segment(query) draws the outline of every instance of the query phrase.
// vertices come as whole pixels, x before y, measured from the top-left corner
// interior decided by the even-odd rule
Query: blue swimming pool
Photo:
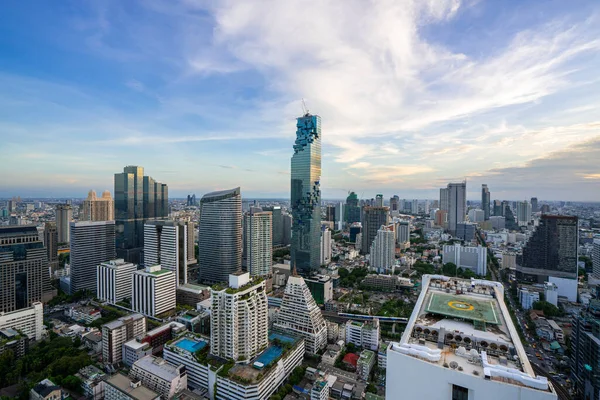
[[[288,343],[292,343],[296,340],[294,338],[280,334],[276,333],[271,333],[269,336],[269,340],[272,341],[275,339],[277,339],[281,341],[282,342]]]
[[[273,345],[268,348],[261,354],[257,358],[254,362],[259,362],[265,365],[266,366],[271,363],[271,362],[282,354],[283,350],[281,347],[275,346]]]
[[[194,353],[200,350],[206,346],[206,342],[202,341],[196,341],[186,338],[184,338],[175,345],[175,346],[187,351]]]

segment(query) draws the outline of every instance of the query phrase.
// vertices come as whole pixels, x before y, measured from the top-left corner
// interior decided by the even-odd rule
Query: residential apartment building
[[[127,316],[119,318],[102,326],[102,357],[104,364],[116,364],[122,361],[122,348],[123,344],[134,338],[145,334],[147,329],[146,326],[146,318],[141,314],[132,314]]]
[[[130,378],[141,381],[144,386],[157,393],[164,399],[171,399],[179,392],[187,388],[187,376],[185,366],[172,364],[166,361],[162,358],[149,355],[140,359],[134,363],[129,373]]]
[[[156,265],[152,266],[148,266],[143,270],[138,270],[133,273],[132,298],[131,303],[133,311],[150,316],[156,316],[175,309],[176,305],[176,278],[173,271],[162,269],[161,265]]]
[[[346,334],[345,339],[346,343],[352,343],[356,346],[375,351],[379,348],[380,334],[379,320],[375,318],[371,321],[367,322],[362,322],[350,320],[346,322]]]
[[[381,226],[377,233],[377,234],[371,245],[369,260],[371,269],[383,274],[395,264],[395,239],[396,235],[393,228],[393,224],[389,226]]]
[[[94,190],[90,190],[87,197],[83,202],[80,209],[79,221],[110,221],[114,220],[114,202],[110,192],[107,190],[102,193],[102,197],[98,198]]]
[[[187,283],[187,269],[189,256],[188,253],[189,248],[188,239],[188,223],[169,220],[152,220],[146,222],[144,226],[144,266],[146,267],[160,264],[163,270],[167,270],[172,271],[175,276],[177,286],[182,285]]]
[[[453,245],[443,245],[443,263],[454,263],[457,267],[470,269],[476,274],[482,276],[486,276],[487,272],[487,248],[480,246],[463,246],[457,243]]]
[[[264,211],[258,212],[254,211],[244,214],[244,253],[245,270],[248,271],[251,277],[267,276],[271,274],[273,251],[273,241],[272,237],[274,229],[273,224],[273,216],[272,212]]]

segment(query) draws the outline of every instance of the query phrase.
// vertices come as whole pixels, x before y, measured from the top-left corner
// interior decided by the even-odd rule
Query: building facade
[[[174,273],[177,286],[186,284],[188,276],[187,268],[189,256],[188,252],[189,248],[188,237],[189,230],[188,223],[169,220],[153,220],[147,222],[144,226],[144,266],[151,266],[160,264],[163,270],[168,270]]]
[[[97,284],[96,297],[102,301],[107,301],[114,304],[125,299],[131,299],[132,295],[132,284],[133,274],[137,269],[137,265],[125,262],[123,259],[117,259],[104,262],[97,266]]]
[[[48,283],[49,277],[47,254],[36,227],[32,225],[27,226],[0,226],[0,312],[9,312],[25,308],[44,300],[45,283]]]
[[[448,229],[450,233],[454,235],[456,232],[457,224],[465,221],[466,215],[466,181],[458,183],[449,183],[447,187],[448,199]]]
[[[14,311],[6,312],[0,312],[0,330],[10,328],[17,330],[28,336],[29,339],[38,341],[41,340],[44,327],[43,324],[43,304],[40,302],[34,302],[31,306]]]
[[[54,273],[58,269],[59,265],[58,256],[58,232],[55,222],[46,222],[44,228],[44,244],[46,251],[50,273]]]
[[[242,265],[242,202],[240,187],[233,189],[209,193],[203,196],[200,202],[200,212],[198,238],[199,254],[198,258],[199,270],[199,279],[203,282],[208,283],[227,282],[229,274],[241,271]]]
[[[371,246],[370,253],[370,265],[372,269],[380,273],[383,273],[392,267],[395,263],[395,233],[392,226],[381,226]]]
[[[345,222],[349,225],[355,223],[359,223],[361,220],[361,209],[359,205],[359,201],[358,197],[355,192],[351,192],[348,196],[346,200],[346,204],[344,210]]]
[[[86,199],[84,200],[80,209],[80,214],[79,221],[109,221],[114,220],[114,202],[110,192],[107,190],[102,193],[102,197],[98,198],[95,191],[90,190]]]
[[[267,211],[259,212],[251,212],[244,214],[244,254],[246,269],[250,274],[251,277],[266,276],[271,274],[273,247],[272,233],[273,235],[272,213]]]
[[[73,218],[73,212],[71,204],[58,204],[56,207],[56,224],[58,235],[58,243],[68,243],[70,239],[70,224]]]
[[[86,221],[84,222],[71,222],[70,258],[71,278],[71,294],[81,290],[88,290],[95,293],[97,288],[96,278],[97,272],[97,266],[104,262],[115,259],[115,221]]]
[[[179,392],[187,388],[187,375],[185,370],[185,366],[172,364],[159,357],[149,355],[140,359],[134,363],[129,373],[130,378],[141,381],[144,386],[159,394],[165,399],[171,399]]]
[[[443,263],[454,263],[457,267],[470,269],[476,274],[482,276],[486,276],[487,272],[487,248],[480,246],[463,246],[457,243],[453,245],[443,245]]]
[[[229,289],[215,290],[213,286],[211,317],[211,337],[210,350],[211,354],[223,358],[239,361],[252,359],[264,348],[268,345],[268,302],[265,290],[265,283],[263,279],[255,283],[251,281],[248,273],[230,274]]]
[[[119,318],[102,326],[102,359],[104,364],[109,364],[113,365],[122,361],[122,348],[123,344],[136,337],[144,335],[147,331],[146,322],[146,318],[141,314],[133,314]]]
[[[346,321],[345,338],[346,343],[352,343],[356,346],[374,351],[378,350],[380,339],[380,328],[378,319],[374,318],[372,321],[366,322],[361,322],[352,320]]]
[[[484,220],[489,220],[490,216],[491,216],[490,209],[491,196],[487,184],[482,184],[482,196],[481,201],[482,209],[484,213]]]
[[[320,310],[303,278],[298,276],[291,276],[288,280],[285,290],[283,300],[279,312],[277,320],[274,327],[304,338],[305,344],[305,351],[309,354],[315,354],[327,345],[327,326]]]
[[[150,316],[156,316],[175,309],[176,305],[176,281],[175,274],[171,271],[162,269],[161,265],[156,265],[152,266],[148,266],[143,270],[134,271],[133,276],[132,297],[131,304],[133,310],[142,314]]]
[[[321,175],[321,118],[317,115],[311,115],[307,113],[297,119],[296,141],[293,147],[294,151],[291,161],[291,204],[293,223],[292,221],[291,266],[304,276],[311,276],[320,266],[320,243],[321,213],[320,209],[321,201],[320,181]]]
[[[362,230],[361,232],[362,236],[361,253],[367,254],[370,252],[371,246],[377,235],[377,233],[381,226],[387,226],[389,222],[389,207],[377,207],[365,206],[362,211]]]
[[[519,202],[518,201],[517,208],[517,219],[519,226],[524,226],[528,224],[531,220],[532,210],[531,204],[526,200],[525,201]]]
[[[320,248],[320,265],[327,265],[331,262],[332,252],[332,247],[331,230],[323,225],[322,227],[321,233]]]

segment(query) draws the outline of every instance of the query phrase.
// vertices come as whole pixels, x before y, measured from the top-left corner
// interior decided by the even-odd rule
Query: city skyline
[[[310,110],[324,119],[322,198],[345,198],[347,192],[396,194],[408,198],[435,198],[439,186],[468,177],[468,199],[477,199],[483,182],[489,185],[493,198],[589,201],[600,198],[600,174],[594,160],[600,159],[599,123],[600,81],[596,79],[600,4],[591,1],[576,6],[552,0],[540,14],[537,2],[448,1],[377,3],[365,8],[358,2],[346,2],[342,10],[336,3],[319,2],[311,6],[310,30],[301,16],[307,5],[288,1],[270,5],[220,2],[215,5],[157,2],[41,5],[32,9],[19,3],[6,8],[1,26],[6,33],[0,49],[5,56],[0,64],[0,134],[5,152],[0,168],[19,174],[5,174],[0,182],[0,197],[84,196],[91,189],[101,192],[112,187],[112,174],[124,165],[143,165],[168,185],[173,198],[242,185],[247,197],[288,197],[290,176],[289,161],[294,119],[302,110],[302,97]]]

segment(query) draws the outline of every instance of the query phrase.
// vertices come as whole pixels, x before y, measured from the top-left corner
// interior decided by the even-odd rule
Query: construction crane
[[[306,116],[309,114],[309,111],[306,106],[305,100],[303,97],[301,100],[303,112],[303,115]]]

